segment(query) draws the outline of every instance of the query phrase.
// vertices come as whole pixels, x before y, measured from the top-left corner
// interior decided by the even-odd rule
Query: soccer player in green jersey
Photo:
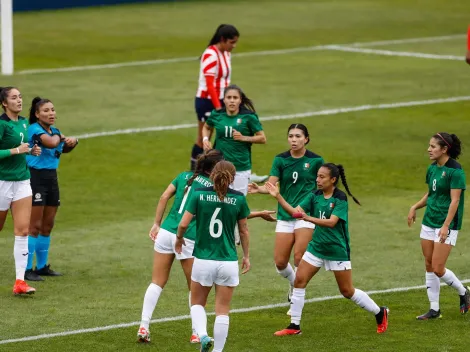
[[[384,333],[388,326],[388,308],[378,306],[366,293],[353,287],[352,279],[350,253],[350,243],[348,225],[348,203],[346,194],[337,188],[337,184],[340,178],[347,192],[357,204],[361,203],[352,195],[347,184],[344,169],[341,165],[326,163],[319,169],[316,181],[318,190],[309,194],[295,209],[280,195],[276,186],[270,183],[265,184],[267,189],[278,201],[281,206],[292,216],[301,218],[316,225],[314,234],[300,263],[296,274],[291,305],[291,324],[285,329],[276,332],[274,336],[296,335],[301,333],[300,324],[305,298],[305,288],[314,275],[324,266],[326,271],[333,271],[341,294],[346,298],[350,299],[359,306],[375,315],[377,324],[377,333]]]
[[[430,302],[430,310],[426,313],[417,317],[418,320],[427,320],[441,317],[439,302],[440,286],[440,279],[457,291],[460,297],[459,301],[461,314],[467,313],[470,308],[470,291],[468,287],[464,287],[462,283],[450,269],[446,268],[446,263],[452,248],[456,244],[458,233],[461,227],[464,210],[464,192],[466,188],[466,181],[465,174],[461,166],[456,160],[461,155],[461,142],[455,134],[442,132],[434,135],[430,140],[428,149],[429,157],[433,162],[428,168],[426,176],[426,182],[428,186],[428,190],[422,199],[411,207],[408,216],[408,225],[410,226],[416,221],[416,210],[426,207],[420,234],[422,251],[425,259],[426,272],[425,277],[428,298]]]
[[[26,284],[24,278],[28,256],[28,233],[32,204],[32,193],[30,183],[30,174],[26,162],[26,154],[40,155],[42,149],[37,146],[30,148],[27,142],[28,136],[28,122],[26,118],[19,116],[22,109],[22,97],[20,91],[14,87],[0,88],[0,101],[4,112],[0,117],[0,231],[3,227],[9,210],[11,209],[14,226],[15,241],[14,246],[14,255],[16,271],[16,279],[13,291],[14,295],[35,293],[35,289]]]
[[[302,124],[291,124],[288,129],[288,142],[290,146],[290,150],[275,156],[268,181],[272,184],[280,183],[280,193],[289,204],[295,207],[310,193],[316,189],[316,181],[317,173],[324,161],[322,157],[306,149],[306,145],[310,142],[308,128]],[[278,210],[278,218],[274,251],[274,259],[277,272],[289,281],[288,301],[290,301],[295,277],[295,271],[289,262],[292,250],[294,250],[294,267],[297,268],[309,242],[310,242],[315,225],[301,219],[295,219],[279,205]],[[249,193],[268,193],[266,187],[251,183],[249,187]]]
[[[252,102],[237,85],[229,85],[224,92],[224,101],[225,107],[220,110],[213,110],[206,122],[203,128],[203,144],[204,150],[212,149],[212,145],[209,139],[213,130],[216,132],[215,138],[214,147],[223,153],[225,160],[232,162],[236,168],[236,176],[232,188],[246,195],[250,178],[252,165],[251,154],[251,148],[252,144],[266,144],[266,137]]]
[[[224,347],[228,333],[230,304],[234,289],[239,283],[238,258],[234,240],[234,231],[236,224],[238,224],[243,252],[242,267],[242,275],[250,270],[249,249],[249,235],[247,223],[247,219],[250,213],[245,197],[242,193],[228,188],[235,178],[236,170],[233,164],[227,161],[221,161],[214,168],[210,176],[214,185],[195,190],[179,225],[175,247],[177,252],[181,252],[185,241],[183,237],[193,218],[196,217],[196,238],[193,255],[195,256],[191,277],[191,316],[193,324],[201,340],[201,352],[208,352],[212,345],[212,338],[208,337],[207,328],[207,318],[205,310],[208,295],[214,283],[216,287],[215,303],[214,346],[213,352],[221,352]]]
[[[202,187],[212,187],[212,181],[208,178],[215,165],[223,159],[222,153],[216,149],[202,153],[198,158],[194,172],[182,172],[174,179],[161,196],[157,206],[154,224],[151,229],[149,235],[154,242],[154,261],[152,275],[152,281],[147,290],[144,299],[141,324],[138,331],[138,341],[143,342],[150,342],[149,324],[157,303],[164,287],[168,280],[171,268],[175,258],[180,262],[187,281],[189,290],[191,289],[191,273],[193,262],[194,241],[196,237],[196,223],[195,219],[190,223],[185,234],[185,244],[179,253],[175,251],[176,234],[178,226],[190,199],[195,190]],[[251,218],[260,217],[267,221],[276,221],[272,216],[274,211],[253,211],[248,217]],[[162,224],[163,215],[168,202],[171,197],[175,198],[170,211]],[[190,339],[190,343],[199,343],[199,338],[194,329]],[[188,296],[191,297],[191,291]]]

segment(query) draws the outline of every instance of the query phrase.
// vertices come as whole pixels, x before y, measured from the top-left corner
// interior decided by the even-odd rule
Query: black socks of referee
[[[196,162],[199,155],[203,153],[204,149],[196,144],[194,144],[192,150],[191,157],[190,170],[193,171],[195,170]]]

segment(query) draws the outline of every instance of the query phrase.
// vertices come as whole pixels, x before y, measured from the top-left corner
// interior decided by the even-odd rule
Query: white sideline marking
[[[457,35],[453,35],[430,37],[412,38],[380,41],[368,42],[361,42],[345,44],[338,44],[322,45],[284,49],[235,53],[232,55],[235,57],[247,57],[271,55],[279,55],[303,52],[307,52],[321,50],[329,50],[331,45],[336,46],[346,45],[347,46],[377,46],[399,44],[442,41],[466,37],[462,34]],[[144,66],[185,62],[198,61],[200,57],[183,57],[177,58],[136,61],[97,65],[76,66],[44,69],[32,69],[19,71],[15,74],[25,75],[30,74],[47,73],[70,72],[90,70],[110,69],[124,67]]]
[[[409,57],[430,59],[441,60],[445,60],[464,61],[464,56],[446,55],[441,55],[424,53],[414,52],[406,52],[398,51],[382,50],[363,48],[344,46],[330,45],[327,49],[346,52],[352,52],[364,54],[372,54],[377,55],[390,56]]]
[[[458,97],[442,98],[436,99],[417,101],[402,102],[382,104],[372,105],[364,105],[330,109],[293,114],[263,117],[259,117],[261,121],[269,121],[308,117],[330,115],[345,113],[378,109],[388,109],[406,107],[437,104],[464,101],[470,100],[470,96],[460,96]],[[186,124],[162,126],[157,126],[140,128],[98,132],[94,133],[89,133],[76,136],[77,138],[84,139],[108,136],[149,132],[155,132],[171,130],[176,130],[190,128],[194,128],[198,125],[190,123],[191,124]]]
[[[45,334],[20,338],[4,340],[0,340],[0,345],[5,344],[38,340],[88,333],[104,331],[121,328],[125,328],[135,326],[139,326],[141,322],[132,322],[128,323],[125,323],[92,328],[74,330],[61,332],[57,333]],[[274,308],[286,307],[291,304],[287,302],[282,303],[236,309],[231,310],[230,313],[244,313],[248,312],[273,309]],[[403,292],[425,288],[426,288],[425,284],[420,286],[400,287],[381,290],[374,290],[366,292],[370,295],[375,294],[388,293]],[[182,315],[180,316],[176,316],[151,320],[152,324],[184,320],[191,319],[190,315]],[[341,295],[330,296],[318,297],[305,300],[305,303],[309,303],[318,302],[343,298],[342,294]],[[206,315],[211,316],[215,315],[215,312],[210,312]],[[466,283],[470,282],[470,279],[460,281]],[[441,286],[445,286],[445,284],[441,282]]]

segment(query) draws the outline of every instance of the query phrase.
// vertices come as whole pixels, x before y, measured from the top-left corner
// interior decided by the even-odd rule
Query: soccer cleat
[[[25,273],[25,280],[32,281],[43,281],[45,280],[34,271],[31,269],[27,269]]]
[[[376,315],[377,327],[377,333],[380,334],[384,333],[388,328],[388,319],[389,309],[386,307],[380,307],[380,312]]]
[[[193,333],[190,339],[190,343],[193,344],[195,344],[200,343],[200,339],[198,335]]]
[[[280,336],[295,335],[299,335],[302,333],[300,329],[300,325],[299,325],[292,323],[288,326],[288,327],[282,330],[278,331],[274,333],[274,336]]]
[[[35,288],[29,286],[25,281],[21,280],[16,280],[14,285],[13,290],[14,295],[30,294],[34,294],[36,290]]]
[[[431,308],[428,312],[422,315],[416,317],[417,320],[425,320],[441,318],[442,316],[440,310],[436,311],[432,309]]]
[[[465,314],[469,311],[470,307],[470,287],[467,286],[466,289],[465,294],[461,296],[460,297],[460,312],[461,314]]]
[[[35,272],[37,275],[46,276],[60,276],[64,275],[51,269],[49,264],[40,269],[38,269],[36,268]]]
[[[209,351],[213,344],[213,339],[210,337],[206,335],[200,338],[201,348],[200,347],[200,352],[209,352]]]
[[[143,343],[149,343],[150,341],[150,331],[144,327],[142,326],[141,326],[138,331],[137,335],[138,339],[138,342]]]
[[[269,177],[268,175],[259,176],[256,174],[251,174],[250,178],[250,182],[253,182],[258,183],[266,181]]]

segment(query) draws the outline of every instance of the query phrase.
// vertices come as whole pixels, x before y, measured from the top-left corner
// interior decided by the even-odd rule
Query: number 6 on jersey
[[[217,215],[218,215],[221,209],[222,208],[216,208],[211,218],[209,229],[210,235],[214,238],[218,238],[222,235],[223,227],[222,221],[219,219],[217,219]],[[215,232],[215,227],[217,224],[217,232]]]

